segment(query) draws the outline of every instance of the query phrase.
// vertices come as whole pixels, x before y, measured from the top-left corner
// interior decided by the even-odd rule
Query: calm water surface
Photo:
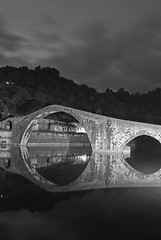
[[[89,148],[76,148],[70,147],[62,148],[37,148],[39,147],[3,149],[0,154],[0,239],[15,239],[19,240],[34,239],[107,239],[119,239],[122,237],[125,239],[153,239],[161,237],[161,175],[160,171],[161,165],[160,146],[157,147],[151,143],[151,149],[149,157],[149,142],[145,145],[141,146],[140,140],[132,144],[133,147],[131,155],[110,155],[99,152],[93,154]],[[152,159],[154,164],[149,160]]]

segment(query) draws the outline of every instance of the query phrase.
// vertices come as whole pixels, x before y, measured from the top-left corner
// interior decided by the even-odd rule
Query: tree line
[[[152,123],[161,124],[161,109],[160,105],[161,101],[161,87],[146,93],[130,93],[122,88],[116,91],[108,88],[103,92],[100,92],[93,88],[85,84],[78,84],[71,80],[62,77],[56,68],[46,67],[41,67],[39,66],[34,69],[30,69],[26,66],[20,67],[4,66],[6,67],[0,67],[0,104],[1,120],[10,115],[14,116],[25,115],[51,104],[58,104],[90,112],[127,120],[131,120]]]

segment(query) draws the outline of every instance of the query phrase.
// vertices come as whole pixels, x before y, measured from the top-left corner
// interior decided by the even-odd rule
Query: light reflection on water
[[[0,152],[0,162],[1,166],[0,175],[0,231],[2,239],[35,239],[35,237],[41,239],[98,239],[110,236],[114,240],[122,237],[129,239],[130,233],[137,239],[152,239],[153,236],[157,237],[161,236],[160,228],[161,218],[161,193],[160,188],[150,187],[148,186],[160,186],[160,170],[151,174],[145,174],[135,169],[128,163],[127,159],[129,156],[113,154],[98,153],[92,153],[90,149],[86,148],[39,148],[33,147],[27,148],[16,148],[7,149]],[[48,173],[47,169],[50,169],[53,175]],[[43,173],[39,170],[43,169]]]
[[[144,172],[142,166],[149,163],[149,155],[143,158],[143,154],[139,155],[132,152],[130,156],[127,156],[123,154],[110,154],[98,152],[92,152],[91,147],[60,147],[13,147],[0,152],[0,165],[6,172],[15,173],[24,177],[48,191],[55,192],[72,191],[96,189],[119,187],[160,186],[161,182],[161,168],[160,170],[161,162],[161,158],[158,154],[151,157],[151,168],[147,170],[151,173]],[[157,158],[157,167],[154,158]]]

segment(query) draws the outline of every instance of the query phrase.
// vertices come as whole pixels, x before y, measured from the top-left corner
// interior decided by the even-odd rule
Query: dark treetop
[[[161,87],[147,93],[130,93],[122,88],[117,91],[114,91],[108,88],[103,92],[99,92],[95,89],[84,84],[78,84],[73,81],[60,76],[58,69],[47,67],[41,67],[39,66],[34,69],[30,69],[25,66],[17,68],[10,66],[0,67],[0,106],[1,118],[5,118],[9,115],[24,115],[51,104],[59,104],[95,113],[118,118],[151,123],[161,124],[161,110],[160,106],[161,98]]]

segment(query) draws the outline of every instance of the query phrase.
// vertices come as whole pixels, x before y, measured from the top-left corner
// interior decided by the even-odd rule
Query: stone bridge
[[[23,117],[18,117],[6,119],[3,123],[4,127],[5,126],[11,125],[12,130],[11,143],[18,145],[26,145],[33,125],[37,123],[43,118],[51,114],[58,112],[64,112],[70,115],[80,123],[85,130],[87,134],[92,147],[92,151],[108,151],[121,152],[127,150],[127,143],[138,136],[145,135],[150,136],[156,139],[161,143],[161,126],[159,125],[150,124],[138,122],[123,120],[118,119],[96,114],[75,109],[59,105],[50,105],[31,114]]]

